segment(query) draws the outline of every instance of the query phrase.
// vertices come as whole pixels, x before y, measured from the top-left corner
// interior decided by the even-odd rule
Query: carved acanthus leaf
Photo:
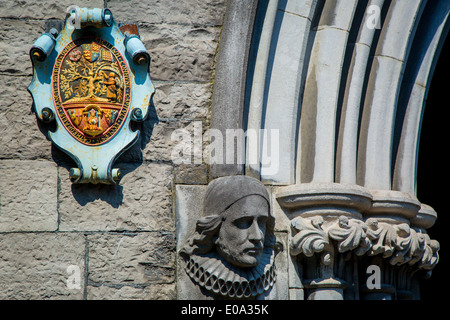
[[[391,265],[399,265],[407,263],[411,265],[418,263],[420,268],[431,269],[436,265],[438,258],[439,243],[434,240],[430,240],[428,234],[417,231],[413,229],[406,223],[396,224],[392,224],[384,222],[378,222],[375,218],[371,218],[366,221],[367,229],[367,236],[373,242],[369,255],[381,254],[386,258],[390,258]]]
[[[291,255],[295,256],[301,253],[308,257],[312,256],[315,253],[322,252],[329,243],[329,240],[326,232],[322,228],[323,218],[319,216],[308,219],[300,217],[295,218],[291,223],[293,234],[290,243],[290,251]],[[328,253],[321,257],[324,263],[328,264],[330,258]]]
[[[291,255],[295,256],[302,253],[309,257],[316,253],[322,253],[322,259],[326,265],[330,263],[333,250],[332,240],[336,241],[338,252],[343,253],[353,251],[358,255],[368,254],[372,256],[380,254],[385,258],[389,258],[390,264],[395,265],[407,264],[412,265],[417,264],[419,268],[430,270],[436,265],[439,259],[439,243],[435,240],[431,240],[428,234],[413,229],[406,223],[394,224],[386,222],[381,222],[374,218],[369,218],[364,222],[360,220],[341,216],[338,221],[326,228],[322,228],[324,218],[317,216],[307,218],[297,217],[291,222],[292,236],[290,245]]]
[[[420,267],[424,269],[429,270],[433,269],[438,262],[439,260],[439,256],[438,252],[440,248],[440,245],[438,241],[430,239],[429,235],[425,233],[420,234],[424,237],[425,241],[424,251],[421,259],[418,263]]]
[[[341,216],[338,222],[328,230],[328,234],[331,239],[337,241],[338,245],[338,251],[342,253],[345,252],[356,249],[355,252],[358,255],[362,255],[370,249],[371,245],[370,241],[366,235],[367,227],[363,221],[352,219],[349,220],[347,216]]]
[[[372,247],[369,253],[369,255],[383,254],[383,257],[386,258],[391,257],[396,252],[404,250],[408,240],[409,228],[407,224],[394,225],[389,223],[379,222],[375,218],[371,218],[366,221],[366,225],[368,226],[367,236],[372,242]]]
[[[398,264],[398,265],[406,263],[412,265],[420,260],[425,250],[425,238],[412,229],[408,225],[402,224],[403,230],[399,234],[399,239],[402,249],[394,255],[391,259],[391,264],[395,265]]]

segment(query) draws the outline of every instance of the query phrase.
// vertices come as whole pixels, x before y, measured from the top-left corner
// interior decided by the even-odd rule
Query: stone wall
[[[26,91],[33,73],[28,50],[43,31],[47,19],[64,19],[67,6],[102,8],[105,1],[27,1],[7,0],[0,3],[0,182],[0,295],[0,299],[176,299],[175,184],[208,184],[208,169],[206,165],[174,165],[171,160],[171,134],[176,129],[192,126],[193,121],[202,121],[204,131],[209,127],[215,59],[226,6],[226,0],[140,1],[107,1],[107,7],[111,9],[116,21],[138,24],[141,37],[152,58],[150,72],[156,90],[149,118],[140,125],[141,135],[138,142],[115,162],[124,175],[118,185],[72,185],[69,179],[69,171],[74,165],[69,157],[52,145],[46,135],[48,128],[38,122],[33,111],[31,95]],[[78,277],[80,286],[73,285]]]
[[[385,250],[396,240],[395,263],[413,265],[419,258],[421,271],[383,264],[385,298],[419,298],[418,278],[429,275],[438,260],[439,243],[428,236],[427,229],[436,221],[436,212],[429,205],[446,205],[434,179],[425,183],[429,197],[423,197],[423,191],[416,194],[416,157],[420,127],[414,116],[421,117],[434,64],[448,28],[449,5],[447,0],[431,2],[416,0],[411,2],[374,0],[382,9],[383,29],[375,31],[362,25],[368,3],[359,1],[283,0],[221,0],[137,1],[133,0],[31,1],[7,0],[0,3],[0,202],[0,299],[178,299],[193,298],[192,282],[183,269],[176,251],[192,231],[195,222],[202,213],[202,200],[209,181],[219,176],[247,174],[264,182],[271,197],[271,212],[275,218],[277,280],[267,299],[367,299],[371,293],[363,286],[367,279],[366,267],[378,261],[354,256],[353,251],[373,248],[378,239],[373,231],[390,231],[399,237],[384,243]],[[33,78],[29,50],[34,41],[43,33],[46,21],[63,19],[68,6],[103,8],[105,3],[119,23],[137,23],[143,41],[151,56],[150,74],[156,89],[147,120],[132,127],[141,131],[139,140],[114,163],[123,173],[118,185],[79,185],[70,183],[69,170],[75,166],[72,159],[52,144],[47,135],[52,128],[37,120],[27,88]],[[196,150],[199,130],[215,129],[226,135],[226,129],[277,129],[282,139],[274,152],[281,158],[274,177],[262,168],[263,159],[258,158],[255,167],[247,157],[244,163],[206,165],[203,160],[192,164],[174,164],[172,153],[179,142],[173,139],[174,130],[185,128],[193,135],[193,154]],[[321,235],[330,246],[325,250],[334,258],[320,266],[321,246],[311,259],[302,251],[313,252],[311,248],[292,247],[292,239],[302,232]],[[440,158],[441,145],[433,157],[426,151],[427,166],[445,168],[433,158]],[[357,88],[355,111],[348,110],[351,83]],[[356,247],[341,247],[342,237],[354,236]],[[397,66],[377,71],[379,60]],[[386,60],[385,50],[403,51]],[[438,128],[436,119],[441,113],[433,110],[431,123]],[[428,108],[438,110],[443,104],[427,102]],[[386,119],[369,110],[385,109]],[[354,130],[345,138],[340,130],[349,128]],[[434,280],[441,286],[446,275]],[[259,140],[262,155],[266,154],[264,144]],[[391,122],[389,133],[382,128]],[[420,142],[427,145],[436,137]],[[430,296],[441,294],[433,289]],[[409,123],[417,125],[409,131]]]

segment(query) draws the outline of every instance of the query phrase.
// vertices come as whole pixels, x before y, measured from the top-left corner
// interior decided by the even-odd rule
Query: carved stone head
[[[265,187],[259,180],[246,176],[232,176],[215,179],[209,184],[204,201],[204,216],[197,221],[195,231],[180,252],[186,263],[186,270],[192,280],[208,290],[228,296],[237,297],[248,297],[260,294],[271,287],[275,280],[275,273],[273,263],[273,247],[275,243],[274,226],[275,220],[270,211],[270,197]]]

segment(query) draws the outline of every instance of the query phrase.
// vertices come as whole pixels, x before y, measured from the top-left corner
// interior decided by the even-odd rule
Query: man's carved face
[[[217,249],[219,253],[225,260],[234,265],[240,267],[253,267],[259,264],[263,251],[267,220],[269,216],[269,206],[267,202],[263,197],[256,195],[251,195],[241,199],[236,202],[224,213],[225,219],[222,224],[216,242]]]

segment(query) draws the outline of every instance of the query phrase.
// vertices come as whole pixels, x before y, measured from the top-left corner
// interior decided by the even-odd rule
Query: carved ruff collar
[[[274,260],[275,255],[273,249],[265,247],[260,262],[258,266],[251,268],[240,268],[232,265],[227,262],[216,252],[212,252],[205,255],[190,255],[182,254],[185,262],[184,266],[187,273],[195,283],[209,291],[230,298],[248,298],[257,296],[270,289],[273,285],[276,279]]]

